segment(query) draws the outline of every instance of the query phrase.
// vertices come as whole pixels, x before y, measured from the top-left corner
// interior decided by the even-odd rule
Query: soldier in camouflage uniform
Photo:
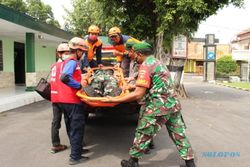
[[[120,95],[122,91],[119,87],[119,85],[118,81],[113,74],[114,74],[113,70],[104,70],[100,69],[95,71],[93,76],[91,77],[93,78],[89,87],[83,89],[89,96],[95,97],[116,96]]]
[[[152,139],[161,128],[164,124],[168,131],[170,137],[173,141],[177,148],[182,159],[184,159],[187,167],[195,167],[194,159],[194,155],[190,144],[185,132],[186,127],[182,117],[181,110],[181,105],[177,97],[174,93],[173,88],[173,82],[171,78],[170,74],[165,65],[164,65],[152,55],[153,53],[151,45],[147,43],[143,42],[138,44],[132,45],[136,55],[135,58],[137,63],[141,64],[139,71],[138,77],[136,83],[136,87],[135,91],[127,95],[120,98],[113,98],[111,97],[107,100],[101,100],[107,102],[127,102],[136,100],[140,100],[141,107],[140,114],[133,144],[129,152],[130,156],[130,160],[122,160],[121,165],[123,167],[139,167],[138,159],[142,157],[144,152],[148,147]]]

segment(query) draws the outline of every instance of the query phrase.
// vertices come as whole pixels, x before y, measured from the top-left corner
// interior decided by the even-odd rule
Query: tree
[[[218,74],[224,74],[229,75],[231,73],[236,72],[237,68],[237,64],[235,60],[233,60],[231,55],[227,55],[229,56],[224,56],[217,60],[216,65],[216,69]]]
[[[66,19],[66,23],[64,27],[64,29],[65,29],[72,32],[77,35],[82,35],[87,33],[87,30],[89,26],[93,24],[98,26],[102,29],[102,34],[106,34],[107,30],[107,28],[111,27],[114,23],[118,23],[119,18],[115,16],[111,15],[104,15],[103,11],[103,7],[101,3],[97,2],[94,0],[71,0],[72,5],[73,7],[73,11],[68,11],[70,10],[65,9],[68,15]]]
[[[58,22],[58,21],[55,20],[54,15],[52,11],[52,9],[50,5],[47,5],[42,2],[40,1],[42,0],[26,0],[27,4],[27,8],[28,8],[27,14],[39,20],[40,21],[45,22],[49,24],[53,25],[59,28],[60,26]]]
[[[185,59],[171,59],[171,53],[172,41],[174,37],[181,34],[186,36],[191,37],[198,28],[200,22],[206,19],[210,16],[214,14],[220,9],[229,4],[232,4],[239,7],[243,5],[244,0],[225,0],[221,1],[215,0],[141,0],[137,1],[129,0],[97,0],[102,3],[104,7],[104,14],[107,15],[111,13],[117,13],[117,11],[111,9],[124,9],[119,11],[119,12],[123,13],[124,17],[128,19],[119,23],[125,32],[123,33],[138,35],[140,36],[139,39],[151,39],[155,46],[155,53],[156,57],[162,60],[166,60],[172,64],[169,65],[179,66],[183,67],[185,63]],[[176,90],[184,90],[184,87],[178,83],[175,86]],[[179,75],[179,81],[182,75]]]
[[[58,22],[58,21],[55,20],[52,10],[51,6],[47,5],[46,5],[40,0],[26,0],[26,2],[25,2],[22,0],[0,0],[0,3],[4,5],[12,8],[20,12],[25,13],[39,20],[40,21],[45,22],[48,24],[54,25],[55,26],[59,28],[60,26]]]
[[[27,8],[25,2],[24,4],[23,0],[0,0],[0,2],[1,4],[12,8],[20,12],[25,13],[27,12]]]

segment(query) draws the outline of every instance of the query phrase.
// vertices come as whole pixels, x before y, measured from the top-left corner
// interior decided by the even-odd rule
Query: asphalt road
[[[190,140],[196,156],[195,160],[198,167],[244,167],[249,166],[250,155],[248,152],[250,145],[249,141],[250,135],[249,129],[250,125],[250,92],[200,82],[200,77],[189,76],[184,79],[185,87],[189,96],[187,99],[181,99],[184,119],[188,127],[187,134]],[[49,102],[45,101],[26,106],[0,114],[0,167],[61,167],[68,166],[69,150],[55,154],[50,154],[50,142],[51,106]],[[110,115],[93,117],[86,128],[86,139],[87,146],[91,151],[88,155],[90,160],[76,166],[95,167],[116,167],[120,166],[120,160],[128,158],[128,150],[132,143],[137,119],[136,115],[116,115]],[[143,159],[140,161],[141,167],[177,167],[185,162],[180,159],[175,147],[169,137],[164,127],[159,134],[155,137],[155,143],[156,147],[150,155],[145,155]],[[61,139],[63,144],[68,144],[65,128],[63,123],[61,130]]]

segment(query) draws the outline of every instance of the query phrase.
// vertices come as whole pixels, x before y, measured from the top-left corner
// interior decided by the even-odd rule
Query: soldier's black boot
[[[190,159],[192,160],[185,160],[186,166],[187,167],[196,167],[195,162],[194,164],[194,159]]]
[[[121,162],[121,166],[124,167],[139,167],[138,159],[136,158],[131,158],[128,160],[122,160]]]

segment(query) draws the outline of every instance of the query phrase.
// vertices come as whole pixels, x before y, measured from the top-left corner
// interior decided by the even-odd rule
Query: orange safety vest
[[[96,42],[92,43],[88,41],[90,40],[86,39],[85,41],[87,44],[89,48],[88,50],[88,54],[87,57],[89,62],[93,60],[95,53],[96,48],[102,45],[102,41],[98,38]]]
[[[118,45],[114,45],[115,50],[116,50],[123,53],[124,51],[125,53],[125,48],[124,44],[120,44]],[[116,60],[119,62],[121,62],[123,58],[123,56],[121,55],[117,56],[116,55]]]

